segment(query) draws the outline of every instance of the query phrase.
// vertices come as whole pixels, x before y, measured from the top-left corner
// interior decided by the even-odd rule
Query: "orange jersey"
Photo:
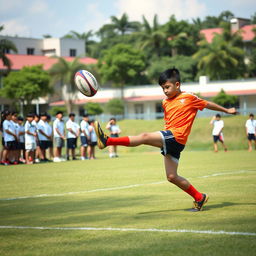
[[[162,105],[164,110],[165,130],[170,130],[173,134],[177,142],[184,145],[186,144],[193,123],[198,110],[202,110],[207,106],[207,101],[199,98],[195,95],[191,93],[183,92],[172,99],[164,99]]]

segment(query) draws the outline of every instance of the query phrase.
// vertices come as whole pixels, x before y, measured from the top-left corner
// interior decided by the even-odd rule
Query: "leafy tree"
[[[231,107],[233,107],[237,105],[238,101],[238,97],[233,95],[230,95],[226,94],[224,90],[223,89],[212,99],[215,103],[228,108]]]
[[[124,102],[122,100],[115,98],[116,99],[112,99],[106,104],[106,108],[108,112],[112,115],[123,115],[124,113]]]
[[[167,37],[165,33],[158,22],[158,18],[156,14],[153,19],[153,23],[152,27],[143,15],[143,22],[142,26],[143,28],[141,32],[138,35],[140,39],[140,47],[143,51],[147,50],[149,56],[155,55],[159,57],[163,54],[163,49],[165,44],[166,46],[167,42]]]
[[[251,24],[256,24],[256,11],[251,17]]]
[[[125,84],[127,84],[136,77],[139,77],[141,72],[144,70],[145,66],[144,57],[139,50],[135,49],[131,46],[126,44],[119,44],[110,49],[105,52],[103,58],[99,62],[99,71],[102,77],[103,82],[111,81],[114,86],[121,88],[121,96],[123,99],[123,91]]]
[[[51,116],[55,116],[57,112],[62,111],[64,116],[67,116],[68,112],[67,114],[67,110],[65,106],[54,106],[49,109],[49,113]]]
[[[194,81],[195,79],[197,69],[196,68],[196,62],[192,57],[180,55],[176,55],[178,56],[170,57],[163,57],[160,59],[153,60],[151,64],[148,68],[147,70],[147,74],[151,82],[156,83],[158,83],[158,78],[161,72],[162,73],[166,69],[175,67],[175,68],[179,69],[181,77],[182,82],[187,82]]]
[[[50,68],[49,73],[51,77],[51,82],[54,86],[58,81],[60,83],[61,89],[61,94],[67,108],[68,113],[72,113],[72,107],[74,99],[75,101],[77,89],[75,85],[74,78],[75,73],[79,70],[83,69],[87,69],[85,65],[79,62],[79,58],[76,58],[71,62],[66,61],[64,58],[60,57],[56,57],[59,61],[56,63]]]
[[[129,19],[127,14],[125,12],[121,17],[120,19],[115,16],[111,16],[112,26],[116,31],[121,33],[121,35],[123,35],[128,32],[138,31],[140,27],[140,23],[138,22],[129,22]]]
[[[231,36],[230,25],[228,27],[227,23],[222,23],[224,30],[222,34],[216,34],[211,43],[209,43],[204,39],[199,42],[199,49],[193,56],[198,62],[197,66],[199,71],[198,75],[208,75],[211,79],[215,80],[224,79],[234,79],[243,76],[245,70],[244,57],[244,52],[240,45],[242,44],[242,40],[240,36],[236,33],[233,37]]]
[[[15,72],[10,72],[8,76],[4,80],[4,85],[0,92],[1,96],[11,99],[15,102],[19,101],[21,108],[25,105],[27,106],[25,110],[31,109],[32,100],[37,99],[46,95],[52,92],[51,87],[50,89],[49,84],[50,78],[47,72],[43,70],[42,65],[36,65],[38,66],[24,67],[19,71]],[[23,109],[20,110],[23,112]]]
[[[7,67],[7,73],[10,72],[12,63],[11,62],[7,56],[6,57],[6,52],[11,50],[17,53],[17,49],[13,42],[9,41],[11,40],[4,39],[0,39],[0,59],[2,60],[3,64],[3,65]],[[4,26],[0,26],[0,33],[4,28]]]
[[[99,103],[89,102],[84,106],[84,108],[88,114],[89,115],[99,115],[103,113],[103,110],[100,104]]]
[[[251,50],[249,54],[250,55],[246,57],[249,59],[248,69],[250,78],[251,77],[256,77],[256,28],[253,29],[254,34],[254,38],[251,43]]]

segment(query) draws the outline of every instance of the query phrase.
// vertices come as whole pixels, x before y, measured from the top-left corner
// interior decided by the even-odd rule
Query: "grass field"
[[[192,199],[183,192],[166,181],[161,156],[157,152],[132,153],[121,154],[120,159],[108,159],[107,154],[103,153],[98,154],[99,158],[94,161],[76,161],[70,162],[0,167],[0,256],[39,255],[88,255],[92,256],[113,255],[149,256],[164,255],[221,255],[255,255],[256,245],[256,164],[255,152],[238,151],[222,152],[215,154],[211,152],[191,152],[187,151],[182,154],[179,171],[181,175],[186,177],[200,190],[209,193],[210,199],[204,211],[195,213],[188,211],[192,204]]]

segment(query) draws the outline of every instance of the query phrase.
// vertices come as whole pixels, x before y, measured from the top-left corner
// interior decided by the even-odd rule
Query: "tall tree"
[[[138,50],[129,45],[123,44],[118,44],[105,52],[104,56],[100,59],[99,66],[99,71],[102,77],[103,83],[108,81],[112,82],[114,86],[121,88],[121,97],[124,98],[123,92],[124,86],[132,81],[135,77],[139,77],[141,72],[144,70],[145,66],[144,57],[142,53]]]
[[[146,49],[150,55],[155,55],[159,57],[162,55],[163,49],[164,47],[167,43],[167,37],[160,24],[159,24],[157,15],[154,15],[153,21],[153,25],[151,26],[148,20],[143,15],[143,22],[142,26],[143,28],[141,32],[139,33],[141,49],[145,51]]]
[[[121,35],[123,35],[128,32],[138,31],[140,27],[140,23],[138,22],[130,22],[127,14],[125,13],[121,16],[120,20],[119,18],[115,16],[111,16],[112,25],[113,27],[116,31],[121,33]]]
[[[32,100],[37,99],[46,95],[52,92],[52,91],[49,85],[50,78],[47,72],[43,70],[42,65],[35,66],[31,66],[23,67],[20,71],[10,72],[8,76],[4,80],[4,85],[0,92],[1,95],[7,98],[12,99],[14,104],[20,102],[21,112],[23,112],[23,106],[26,106],[25,110],[29,110],[31,107]]]
[[[17,53],[17,49],[15,45],[12,41],[5,39],[1,39],[0,42],[0,59],[2,60],[3,64],[3,65],[7,67],[7,73],[10,72],[12,63],[11,63],[10,59],[6,56],[6,53],[12,50],[13,51],[16,53]],[[0,26],[0,32],[4,29],[4,25]]]
[[[77,91],[74,80],[74,76],[77,71],[81,69],[85,69],[86,67],[87,66],[79,62],[79,58],[76,58],[71,62],[66,61],[64,58],[60,57],[56,57],[59,61],[56,63],[50,68],[49,73],[51,77],[51,81],[53,85],[59,82],[61,87],[61,95],[65,102],[65,104],[67,108],[68,113],[72,112],[72,108],[73,102],[76,98],[76,93]]]

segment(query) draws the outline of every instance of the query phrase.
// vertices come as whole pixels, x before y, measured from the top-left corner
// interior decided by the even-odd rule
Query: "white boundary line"
[[[25,199],[41,198],[46,197],[56,197],[70,195],[80,194],[85,193],[89,193],[105,191],[109,191],[126,189],[143,186],[148,185],[154,185],[166,183],[168,181],[161,181],[157,182],[149,183],[135,184],[123,186],[106,188],[102,188],[91,190],[80,191],[74,192],[69,192],[54,194],[43,194],[28,196],[17,197],[11,198],[0,198],[0,201],[7,201]],[[245,173],[255,171],[253,170],[240,170],[238,171],[228,172],[216,173],[208,175],[203,176],[193,177],[188,178],[188,179],[199,178],[208,178],[217,176],[228,175]]]
[[[145,229],[139,228],[120,228],[104,227],[100,228],[94,227],[43,227],[21,226],[0,226],[0,229],[19,229],[26,230],[24,229],[33,230],[60,230],[65,231],[69,230],[74,231],[111,231],[132,232],[152,232],[173,233],[192,233],[199,234],[220,235],[231,235],[250,236],[256,236],[256,233],[250,232],[232,232],[226,231],[198,230],[174,229],[163,229],[149,228]]]

